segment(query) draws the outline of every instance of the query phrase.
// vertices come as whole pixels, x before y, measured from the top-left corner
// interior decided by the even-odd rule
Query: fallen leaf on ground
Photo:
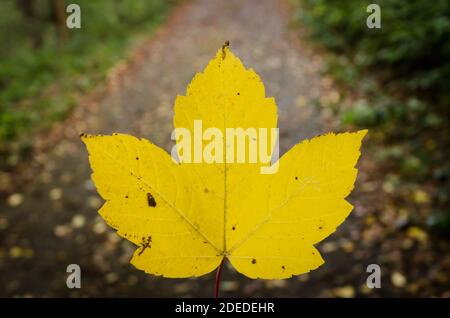
[[[355,294],[355,291],[353,287],[351,286],[345,286],[341,287],[335,288],[332,290],[334,296],[344,298],[353,298]]]
[[[407,281],[404,275],[399,272],[393,272],[391,276],[391,281],[394,286],[397,287],[401,288],[405,286]]]

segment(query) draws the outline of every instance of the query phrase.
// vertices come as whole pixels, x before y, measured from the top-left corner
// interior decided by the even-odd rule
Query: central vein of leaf
[[[223,161],[224,163],[224,221],[223,219],[224,224],[223,229],[224,227],[223,244],[223,249],[224,253],[227,251],[226,240],[227,216],[227,212],[226,214],[227,208],[227,170],[226,157],[225,157]],[[224,156],[226,156],[226,153],[227,146],[226,134],[224,134],[224,148],[225,146]],[[224,112],[223,127],[223,131],[225,131],[226,127],[226,115],[225,117],[226,112]]]

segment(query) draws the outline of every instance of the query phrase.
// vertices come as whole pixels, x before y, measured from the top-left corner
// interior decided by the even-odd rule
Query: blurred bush
[[[125,54],[127,45],[135,39],[134,34],[146,34],[162,21],[168,9],[175,1],[155,0],[144,1],[126,0],[79,0],[75,2],[81,7],[81,29],[67,29],[66,24],[66,7],[72,1],[56,0],[3,0],[0,12],[0,83],[0,152],[5,150],[6,144],[33,127],[59,119],[75,104],[74,93],[84,92],[105,76],[106,70]]]
[[[405,79],[409,89],[421,89],[438,94],[445,94],[448,99],[450,83],[450,2],[446,0],[429,1],[425,0],[380,0],[376,2],[381,8],[382,29],[370,29],[366,27],[365,22],[368,15],[365,8],[374,1],[362,1],[304,0],[305,11],[299,11],[304,22],[311,27],[313,36],[325,43],[327,47],[342,53],[351,53],[354,63],[361,67],[389,70],[389,74],[384,74],[387,78],[400,77]]]
[[[449,139],[450,69],[450,0],[429,1],[425,0],[380,0],[376,2],[381,8],[381,29],[369,29],[366,25],[367,14],[366,9],[372,1],[295,0],[299,7],[296,18],[306,25],[311,37],[317,40],[332,53],[328,56],[327,71],[334,75],[338,82],[357,91],[352,98],[356,100],[350,107],[334,106],[339,112],[343,124],[372,128],[371,135],[377,144],[375,151],[390,175],[398,173],[402,186],[413,192],[424,187],[431,195],[431,211],[425,220],[440,233],[450,234],[450,149]]]

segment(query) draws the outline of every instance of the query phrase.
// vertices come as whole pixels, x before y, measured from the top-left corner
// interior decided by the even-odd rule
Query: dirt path
[[[98,102],[80,106],[62,126],[54,132],[50,151],[35,158],[37,169],[33,169],[34,181],[17,191],[22,194],[11,207],[5,203],[1,205],[0,296],[95,296],[100,297],[119,296],[212,296],[213,274],[198,279],[170,280],[146,275],[136,270],[128,263],[134,247],[113,233],[97,215],[96,211],[101,203],[90,180],[90,171],[85,150],[78,137],[79,132],[100,133],[124,132],[151,139],[155,143],[169,150],[172,125],[172,106],[176,94],[184,94],[186,86],[196,72],[201,70],[225,40],[230,40],[233,50],[247,66],[254,68],[261,76],[266,85],[267,96],[275,96],[278,105],[282,152],[301,140],[327,131],[319,113],[310,102],[323,94],[323,82],[317,73],[318,63],[287,29],[289,12],[277,1],[246,0],[222,1],[198,0],[178,8],[172,17],[155,38],[138,52],[133,72],[125,72],[110,83],[108,93]],[[350,257],[341,247],[351,250],[353,216],[344,228],[327,240],[325,256],[327,264],[313,273],[284,281],[272,281],[250,280],[238,275],[231,268],[225,269],[223,286],[223,296],[328,296],[330,288],[361,284],[364,280],[365,262]],[[66,266],[71,263],[79,264],[82,269],[82,289],[70,290],[65,286]]]

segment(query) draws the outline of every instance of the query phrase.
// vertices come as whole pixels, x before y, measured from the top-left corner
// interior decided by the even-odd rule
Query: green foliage
[[[105,76],[107,69],[124,56],[127,47],[133,44],[138,34],[147,34],[163,20],[168,8],[175,2],[160,0],[143,1],[125,0],[120,1],[100,0],[80,0],[76,2],[81,8],[81,29],[64,30],[55,21],[50,0],[34,0],[35,18],[25,18],[15,0],[4,0],[0,14],[0,77],[0,144],[5,148],[5,142],[14,140],[18,136],[35,127],[62,118],[74,104],[74,95],[88,90]],[[70,1],[62,1],[65,18],[65,7]]]
[[[299,18],[311,27],[313,36],[320,40],[328,47],[338,52],[352,55],[352,60],[355,65],[360,67],[381,69],[388,71],[387,77],[400,77],[405,79],[409,89],[426,89],[436,93],[449,95],[448,88],[450,84],[450,45],[448,40],[450,36],[450,2],[446,0],[429,1],[425,0],[381,0],[376,2],[381,8],[381,29],[370,29],[366,27],[366,19],[369,15],[365,8],[373,1],[361,1],[306,0],[302,2],[305,10],[299,10]]]
[[[381,8],[381,29],[368,29],[365,22],[369,14],[365,9],[372,1],[298,0],[301,9],[297,13],[297,18],[307,25],[313,39],[317,40],[332,53],[327,58],[327,72],[332,73],[338,82],[358,92],[356,100],[351,107],[339,107],[342,123],[362,127],[369,127],[377,142],[376,157],[394,175],[398,174],[401,184],[411,189],[425,185],[432,190],[432,212],[427,222],[441,233],[450,233],[450,164],[448,160],[450,153],[449,103],[450,99],[450,2],[446,0],[429,1],[423,0],[381,0],[377,2]]]

